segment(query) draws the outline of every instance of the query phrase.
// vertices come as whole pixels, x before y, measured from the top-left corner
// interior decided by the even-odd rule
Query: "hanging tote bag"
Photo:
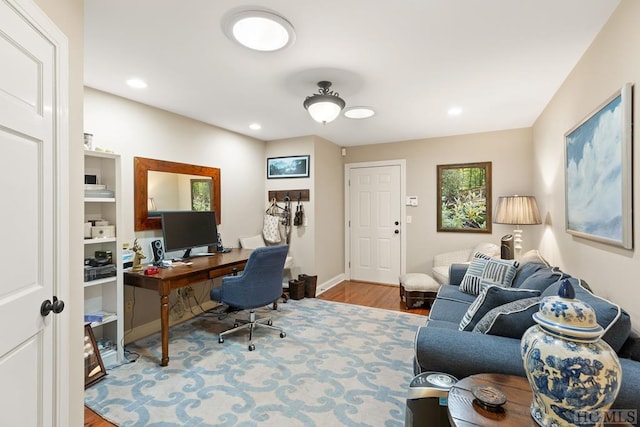
[[[279,217],[269,214],[264,214],[263,234],[264,240],[268,243],[281,243],[281,237],[279,227]]]

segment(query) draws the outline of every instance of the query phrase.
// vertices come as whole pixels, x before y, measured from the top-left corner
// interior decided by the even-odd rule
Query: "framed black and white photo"
[[[310,176],[310,155],[301,155],[299,156],[275,157],[267,159],[267,179],[293,178],[306,178]]]
[[[565,134],[565,163],[566,231],[572,235],[629,249],[633,249],[632,209],[632,83],[627,83],[616,93]]]

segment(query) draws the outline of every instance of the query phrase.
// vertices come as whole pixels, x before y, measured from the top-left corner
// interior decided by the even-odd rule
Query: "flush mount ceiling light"
[[[147,87],[147,83],[143,80],[138,78],[131,78],[126,81],[127,85],[133,88],[139,89],[143,89]]]
[[[316,84],[319,86],[319,93],[308,96],[303,103],[304,107],[315,121],[324,124],[328,123],[336,119],[345,105],[345,101],[340,97],[338,93],[330,90],[331,82],[327,81],[321,81]]]
[[[350,107],[345,110],[343,114],[346,117],[352,119],[364,119],[369,118],[375,115],[375,111],[371,107],[359,106],[353,106],[355,107]]]
[[[292,25],[284,18],[272,12],[261,10],[247,10],[226,15],[223,20],[223,31],[230,39],[236,41],[246,47],[254,50],[263,51],[275,51],[286,47],[292,44],[295,40],[295,33]]]
[[[448,115],[453,116],[457,116],[461,114],[462,113],[462,109],[459,107],[455,106],[448,109]]]

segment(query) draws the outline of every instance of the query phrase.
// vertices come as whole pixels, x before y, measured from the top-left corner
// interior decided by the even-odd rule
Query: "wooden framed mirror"
[[[194,190],[196,186],[199,197],[198,209],[208,209],[215,211],[218,224],[221,224],[220,169],[216,168],[138,157],[134,157],[134,231],[161,229],[161,212],[172,210],[191,210],[194,205]],[[210,181],[210,185],[205,184]],[[207,189],[203,193],[203,188]]]

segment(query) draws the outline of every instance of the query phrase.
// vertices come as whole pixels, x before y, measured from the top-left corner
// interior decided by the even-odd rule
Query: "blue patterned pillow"
[[[494,285],[490,285],[482,291],[476,299],[469,307],[462,319],[459,325],[459,330],[464,331],[472,331],[478,322],[491,310],[507,303],[521,299],[540,296],[540,291],[534,290],[527,290],[512,288],[506,288]]]
[[[520,339],[526,330],[536,323],[531,316],[538,311],[539,305],[540,297],[531,297],[514,301],[497,307],[487,312],[473,328],[473,332],[502,336],[513,338]]]
[[[494,258],[479,252],[476,252],[472,261],[464,276],[460,285],[460,291],[474,295],[479,295],[482,290],[490,285],[495,285],[503,287],[510,287],[517,270],[519,263],[515,260],[505,260]]]

